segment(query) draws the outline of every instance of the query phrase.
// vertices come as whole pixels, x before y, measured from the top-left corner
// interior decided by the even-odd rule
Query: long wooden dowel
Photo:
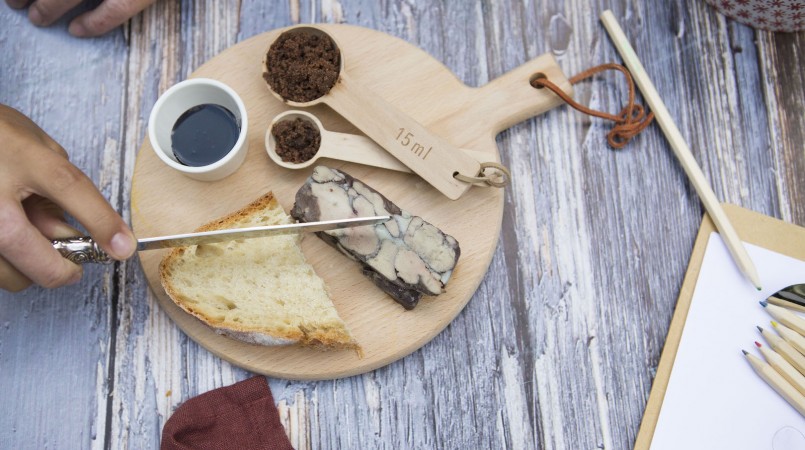
[[[612,12],[606,9],[599,17],[633,77],[644,98],[669,142],[676,156],[690,180],[729,250],[736,264],[741,271],[757,289],[761,289],[758,273],[751,259],[699,166],[644,68]]]

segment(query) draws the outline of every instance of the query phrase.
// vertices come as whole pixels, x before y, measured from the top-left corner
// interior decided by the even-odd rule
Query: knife
[[[215,230],[203,232],[181,234],[139,239],[137,243],[137,251],[217,243],[235,240],[272,236],[290,235],[305,232],[317,232],[335,229],[378,224],[388,221],[391,217],[387,215],[344,219],[244,228]],[[84,236],[52,240],[53,247],[69,260],[77,264],[90,263],[109,263],[113,260],[103,251],[91,237]]]

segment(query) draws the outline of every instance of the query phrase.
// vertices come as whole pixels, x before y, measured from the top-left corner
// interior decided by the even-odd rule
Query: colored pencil
[[[798,391],[805,396],[805,377],[794,367],[780,355],[766,346],[762,346],[759,342],[755,342],[755,344],[770,366],[772,367],[790,383]]]
[[[738,268],[751,283],[760,291],[761,287],[757,271],[749,255],[698,164],[648,75],[612,12],[606,9],[600,16],[601,20],[649,106],[681,165],[689,178],[709,215],[723,239]]]
[[[794,310],[801,312],[805,312],[805,306],[801,305],[797,302],[792,301],[787,299],[779,298],[774,296],[770,296],[766,301],[770,304]]]
[[[805,397],[768,364],[764,362],[759,358],[750,354],[746,350],[741,350],[750,364],[758,375],[793,407],[805,417]]]
[[[775,334],[758,326],[758,329],[764,338],[774,350],[786,359],[790,363],[801,373],[805,374],[805,357],[789,344],[781,338]]]
[[[780,298],[791,302],[799,304],[801,306],[805,307],[805,283],[790,286],[779,291],[775,295]]]
[[[805,319],[803,319],[794,313],[786,309],[769,303],[765,301],[761,301],[760,303],[772,317],[773,317],[780,323],[792,329],[801,335],[805,335]]]
[[[772,325],[781,337],[797,350],[805,356],[805,337],[786,327],[772,320]]]

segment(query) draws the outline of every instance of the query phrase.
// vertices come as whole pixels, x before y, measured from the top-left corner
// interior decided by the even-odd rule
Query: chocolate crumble
[[[284,32],[271,46],[267,55],[267,71],[262,75],[272,89],[284,99],[296,102],[306,102],[314,100],[326,94],[335,84],[339,76],[340,64],[340,53],[334,42],[328,37],[301,31]]]
[[[314,157],[318,150],[321,142],[321,135],[317,127],[309,122],[300,118],[290,120],[284,120],[277,123],[273,126],[271,131],[276,143],[275,151],[285,163],[302,163],[309,160]]]

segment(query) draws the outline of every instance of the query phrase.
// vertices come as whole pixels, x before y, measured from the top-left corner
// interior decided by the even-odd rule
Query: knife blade
[[[391,217],[387,215],[344,219],[254,227],[218,230],[145,238],[137,240],[137,251],[210,244],[244,239],[295,234],[306,232],[318,232],[336,229],[378,224],[388,221]],[[52,245],[66,258],[75,263],[80,264],[93,262],[98,263],[107,263],[113,260],[103,251],[90,236],[69,238],[52,240]]]

